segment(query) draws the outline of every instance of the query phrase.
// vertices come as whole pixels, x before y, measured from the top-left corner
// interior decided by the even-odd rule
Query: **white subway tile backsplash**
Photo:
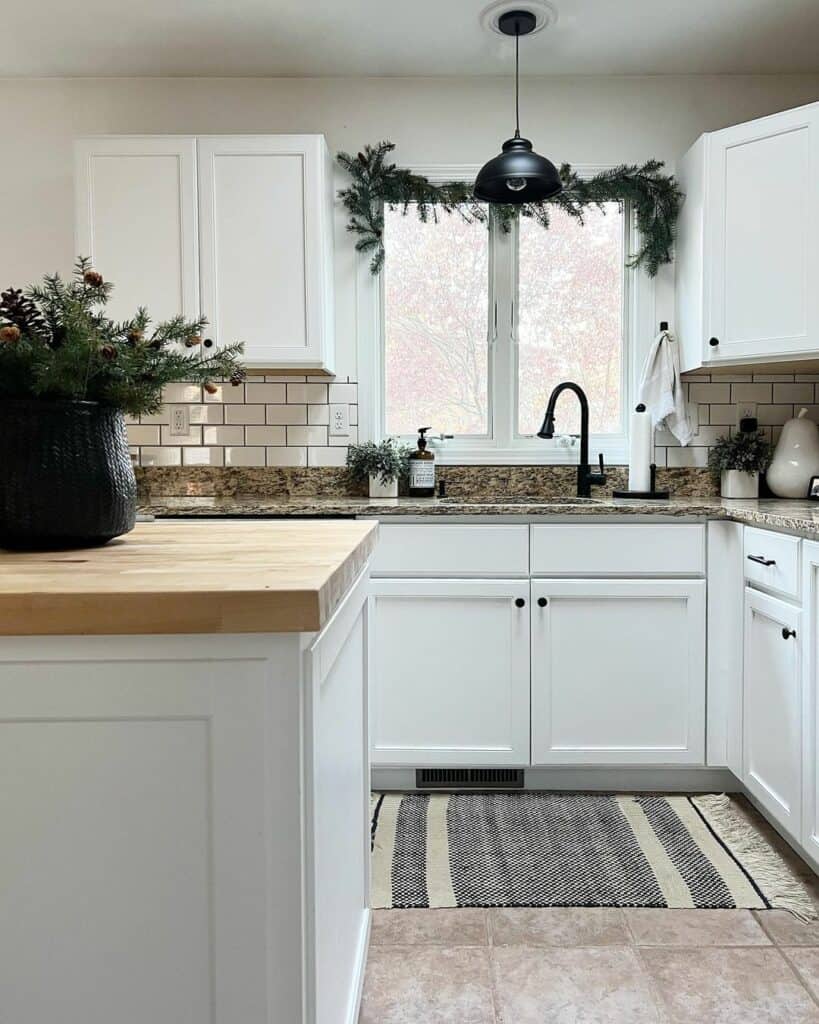
[[[736,406],[732,404],[723,405],[721,404],[714,404],[706,407],[709,411],[709,421],[711,425],[735,426],[737,421],[737,413]]]
[[[310,447],[307,449],[308,455],[308,466],[315,467],[341,467],[346,465],[346,448],[316,447]]]
[[[190,466],[202,465],[205,466],[224,466],[224,449],[221,447],[186,447],[182,449],[182,459],[183,465]]]
[[[173,383],[165,386],[163,390],[163,400],[165,404],[184,403],[190,403],[201,402],[203,397],[203,390],[201,385],[189,383]]]
[[[181,447],[140,447],[140,464],[143,466],[177,466],[181,465]]]
[[[757,408],[757,418],[760,425],[784,424],[789,419],[793,417],[794,409],[793,405],[778,404],[760,404]]]
[[[310,405],[306,407],[308,417],[307,422],[312,425],[329,425],[329,405]]]
[[[235,405],[225,406],[224,411],[226,424],[265,424],[265,405],[257,405],[245,404],[243,405]]]
[[[225,445],[240,446],[245,443],[244,426],[232,425],[234,426],[205,426],[203,429],[203,441],[205,445]]]
[[[302,446],[326,446],[328,443],[328,431],[326,426],[287,426],[287,442],[289,445]]]
[[[215,404],[211,405],[193,405],[189,406],[189,418],[191,424],[220,424],[224,422],[224,406]]]
[[[279,445],[284,446],[287,442],[285,426],[258,426],[250,425],[245,428],[245,443],[248,445]]]
[[[689,386],[689,401],[693,403],[727,403],[731,401],[731,385],[727,383],[703,383],[692,381]]]
[[[308,422],[308,409],[329,409],[329,406],[315,406],[274,404],[266,407],[266,423],[275,425],[279,424],[284,425],[288,424],[303,425]]]
[[[731,385],[731,396],[730,401],[735,402],[744,402],[771,403],[772,399],[772,384],[768,383],[740,383]]]
[[[160,425],[129,425],[126,427],[129,445],[159,445],[161,440]]]
[[[259,467],[265,465],[265,447],[235,447],[231,446],[224,449],[225,466],[238,466]]]
[[[293,404],[319,404],[328,402],[328,385],[325,383],[289,383],[287,386],[287,393],[286,402]]]
[[[307,467],[307,449],[303,447],[271,447],[266,450],[267,466]]]
[[[707,467],[708,447],[697,447],[690,446],[683,448],[667,448],[667,467]]]
[[[813,403],[814,399],[814,384],[805,382],[797,383],[773,383],[773,403]]]
[[[216,389],[212,394],[204,389],[204,403],[243,404],[245,400],[245,384],[232,385],[228,383],[214,384]],[[199,399],[190,399],[193,401],[199,401]]]
[[[329,403],[333,404],[340,403],[351,403],[356,401],[357,393],[357,387],[355,384],[343,383],[331,383],[329,386]]]
[[[248,381],[245,385],[246,402],[251,403],[280,403],[282,404],[286,402],[286,384],[282,383],[255,383]]]

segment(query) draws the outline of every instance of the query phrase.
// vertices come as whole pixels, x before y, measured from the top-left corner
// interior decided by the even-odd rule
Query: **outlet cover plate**
[[[745,419],[757,419],[757,402],[736,402],[736,421],[735,425],[738,427],[741,421]]]
[[[350,431],[349,416],[349,405],[345,403],[340,403],[336,404],[330,404],[329,427],[329,436],[340,437],[349,436]]]
[[[169,417],[170,421],[169,432],[170,436],[180,437],[189,435],[190,431],[190,413],[188,405],[173,405],[169,407]]]

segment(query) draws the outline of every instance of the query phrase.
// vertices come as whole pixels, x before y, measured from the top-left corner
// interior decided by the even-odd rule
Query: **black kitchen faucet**
[[[536,436],[545,439],[552,439],[554,435],[554,411],[557,399],[564,390],[570,390],[575,393],[580,404],[581,413],[580,458],[577,474],[577,497],[591,497],[591,484],[601,485],[606,482],[602,452],[599,456],[600,473],[592,473],[589,463],[589,410],[587,398],[582,388],[575,383],[566,381],[556,386],[550,396],[542,425]]]

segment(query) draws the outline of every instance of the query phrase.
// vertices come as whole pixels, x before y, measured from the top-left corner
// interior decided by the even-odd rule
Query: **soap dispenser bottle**
[[[416,450],[409,455],[409,496],[414,497],[433,497],[435,486],[435,458],[433,453],[427,449],[427,440],[425,436],[430,427],[418,429],[419,436]]]

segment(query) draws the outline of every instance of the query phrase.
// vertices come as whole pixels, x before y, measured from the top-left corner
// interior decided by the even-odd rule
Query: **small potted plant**
[[[136,512],[136,481],[129,453],[124,414],[158,413],[164,385],[189,380],[215,392],[214,380],[242,381],[245,373],[237,358],[243,346],[233,344],[202,358],[204,317],[191,322],[181,316],[153,325],[144,307],[128,320],[115,323],[104,314],[112,288],[85,258],[78,259],[72,279],[65,281],[57,274],[45,277],[42,284],[24,290],[9,288],[0,293],[0,546],[19,548],[55,548],[101,544],[133,528]]]
[[[720,474],[720,494],[726,498],[757,498],[759,493],[759,474],[765,470],[771,461],[771,445],[761,431],[740,431],[732,435],[720,437],[709,453],[709,466],[713,472]]]
[[[408,473],[408,461],[411,450],[408,446],[400,444],[390,437],[379,443],[371,442],[349,445],[347,457],[347,466],[351,479],[358,481],[369,479],[369,496],[375,498],[397,498],[399,479],[405,478]]]

